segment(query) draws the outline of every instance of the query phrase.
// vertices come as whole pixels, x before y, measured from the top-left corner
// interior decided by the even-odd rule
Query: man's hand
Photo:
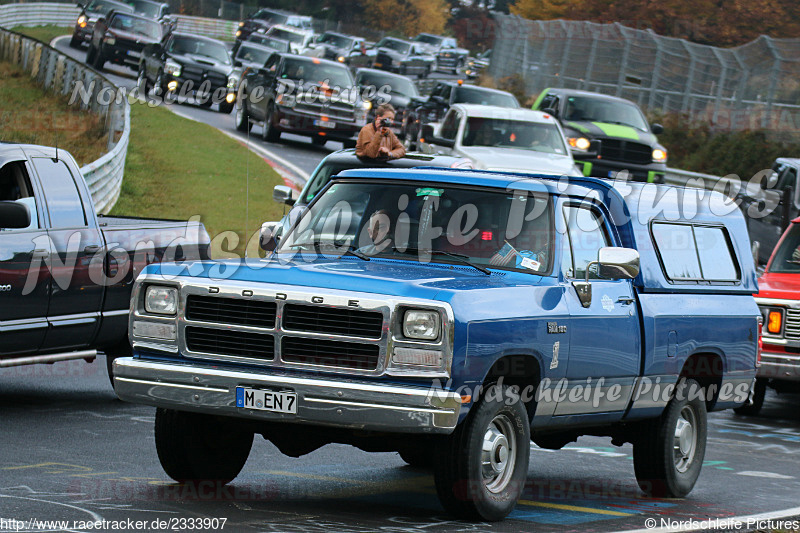
[[[390,150],[386,147],[385,146],[381,146],[379,149],[379,154],[388,156],[390,154]]]

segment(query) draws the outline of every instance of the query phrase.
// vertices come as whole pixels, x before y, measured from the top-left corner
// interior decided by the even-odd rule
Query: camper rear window
[[[740,274],[727,230],[721,226],[699,225],[690,224],[654,222],[651,227],[660,261],[665,274],[670,281],[699,283],[703,282],[731,284],[740,281]]]

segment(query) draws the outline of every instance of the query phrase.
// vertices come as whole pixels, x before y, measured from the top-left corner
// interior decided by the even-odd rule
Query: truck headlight
[[[173,60],[169,59],[165,62],[164,70],[168,74],[177,77],[181,75],[182,66],[178,63]]]
[[[81,27],[86,27],[86,25],[87,19],[85,15],[80,15],[77,20],[77,24]]]
[[[236,76],[229,76],[227,84],[227,88],[232,89],[236,89],[238,84],[238,77]]]
[[[146,311],[150,313],[162,315],[175,315],[177,311],[178,292],[176,288],[157,286],[150,286],[146,289],[144,306]]]
[[[435,340],[439,337],[440,331],[440,316],[438,312],[425,310],[409,310],[405,312],[403,323],[403,333],[405,337],[414,339],[429,340]]]
[[[337,61],[343,63],[347,60],[346,59],[344,56],[339,56],[338,58],[337,56]]]
[[[663,149],[654,149],[652,152],[652,158],[653,162],[666,162],[667,160],[667,151]]]
[[[589,139],[582,137],[578,137],[576,138],[568,138],[568,142],[571,148],[574,148],[581,151],[586,151],[590,148],[590,143]]]

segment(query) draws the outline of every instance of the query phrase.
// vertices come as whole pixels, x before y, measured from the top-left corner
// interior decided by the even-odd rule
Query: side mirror
[[[638,251],[630,248],[614,247],[604,247],[599,250],[598,257],[598,273],[600,277],[608,279],[632,279],[639,275],[640,267],[640,257]],[[587,270],[587,281],[588,279],[588,268]]]
[[[657,123],[651,125],[651,132],[656,135],[663,133],[664,129],[662,125]]]
[[[0,201],[0,228],[5,229],[15,229],[26,228],[30,225],[31,219],[31,215],[27,206],[17,202],[11,201]]]
[[[440,95],[435,95],[430,97],[431,101],[438,104],[443,104],[445,103],[444,98]]]
[[[295,199],[293,198],[292,189],[287,186],[279,185],[274,187],[273,192],[273,200],[279,203],[282,203],[291,206],[295,204]]]
[[[550,107],[540,110],[544,113],[546,113],[554,116],[555,117],[559,116],[558,115],[558,113],[557,109]]]
[[[420,141],[427,142],[426,139],[434,139],[434,131],[433,126],[429,124],[422,125],[420,136]]]
[[[768,176],[766,183],[766,189],[770,189],[774,188],[778,181],[779,177],[779,176],[778,172],[774,171]]]
[[[235,67],[242,67],[242,62],[237,60],[234,60],[233,65]]]
[[[282,229],[281,222],[266,222],[261,225],[259,236],[259,245],[261,249],[267,252],[273,252],[277,247],[280,241],[280,233]]]

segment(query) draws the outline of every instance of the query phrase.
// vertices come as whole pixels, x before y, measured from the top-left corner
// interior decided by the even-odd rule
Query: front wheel
[[[223,484],[230,482],[238,475],[245,463],[252,447],[253,433],[244,431],[237,427],[235,422],[209,415],[158,408],[156,412],[155,425],[155,441],[158,458],[166,474],[177,482],[198,481],[213,481]]]
[[[225,114],[230,114],[234,107],[234,104],[226,101],[220,103],[218,109],[220,113]]]
[[[145,99],[147,98],[149,90],[149,83],[146,74],[146,68],[143,62],[139,67],[137,82],[137,86],[140,96]]]
[[[692,490],[700,473],[705,454],[707,431],[707,414],[704,390],[693,378],[679,381],[674,397],[668,404],[664,412],[658,419],[644,423],[640,437],[634,442],[633,453],[634,470],[639,487],[647,494],[658,497],[684,497]]]
[[[267,142],[276,142],[279,140],[281,132],[274,126],[274,106],[270,103],[262,128],[262,139]]]
[[[247,110],[245,101],[241,97],[237,99],[235,115],[235,126],[238,131],[245,133],[249,132],[251,130],[252,126]]]
[[[464,519],[494,521],[502,520],[513,510],[523,490],[527,475],[530,450],[530,427],[526,408],[517,395],[511,394],[508,386],[493,385],[472,409],[465,421],[438,447],[434,473],[437,494],[446,510],[457,517]]]

